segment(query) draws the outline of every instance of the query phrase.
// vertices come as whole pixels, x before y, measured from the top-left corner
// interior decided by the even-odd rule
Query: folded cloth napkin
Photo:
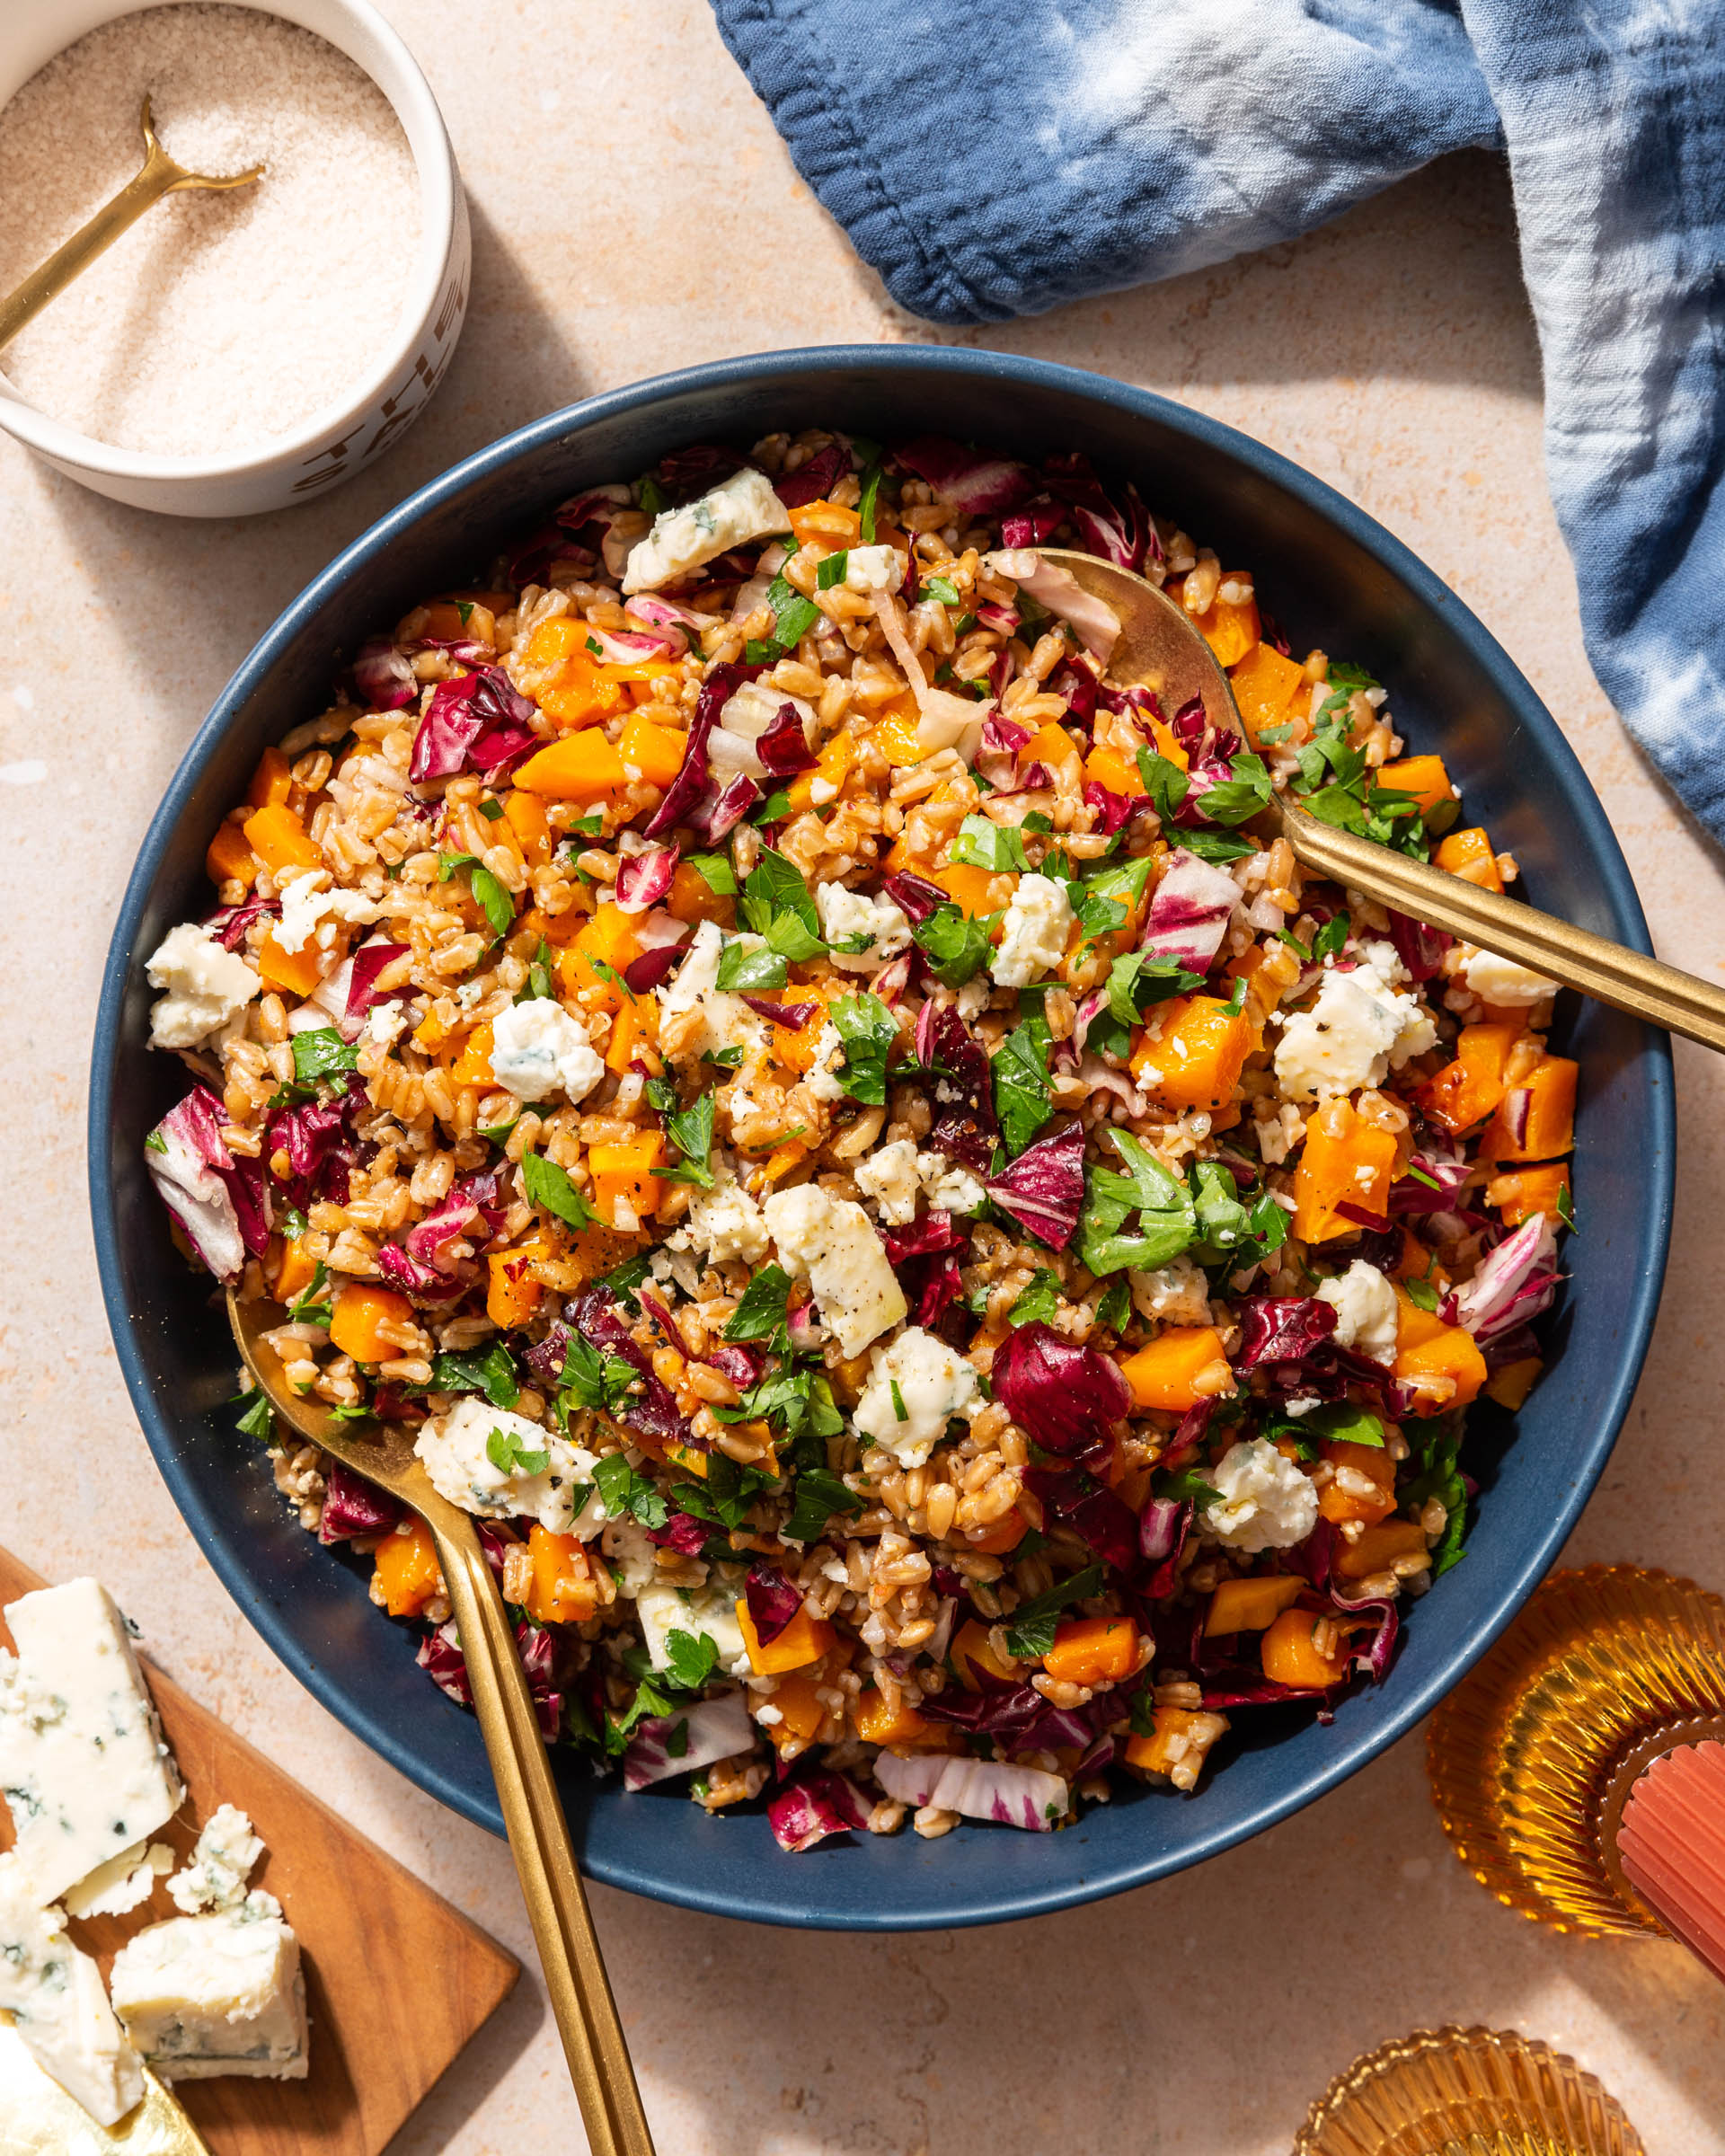
[[[996,322],[1096,292],[1191,270],[1307,230],[1441,153],[1470,145],[1508,147],[1526,278],[1544,354],[1549,483],[1578,573],[1587,648],[1602,686],[1694,816],[1725,837],[1725,0],[1013,0],[1013,5],[933,6],[926,0],[712,0],[723,35],[774,117],[801,172],[904,307],[941,323]]]

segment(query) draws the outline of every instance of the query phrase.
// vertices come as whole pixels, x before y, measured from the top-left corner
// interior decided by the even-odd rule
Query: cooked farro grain
[[[220,912],[175,930],[149,961],[156,1044],[182,1055],[199,1082],[151,1136],[151,1166],[183,1241],[217,1275],[288,1307],[271,1339],[301,1391],[410,1424],[438,1487],[477,1515],[512,1606],[547,1736],[621,1757],[629,1786],[683,1772],[709,1810],[748,1801],[796,1761],[767,1814],[788,1849],[846,1827],[940,1836],[965,1815],[1046,1829],[1118,1769],[1190,1791],[1236,1706],[1334,1697],[1357,1667],[1386,1674],[1398,1616],[1458,1555],[1468,1501],[1457,1456],[1465,1407],[1482,1389],[1513,1409],[1539,1372],[1528,1325],[1552,1296],[1575,1066],[1545,1052],[1550,985],[1308,876],[1256,820],[1278,785],[1351,827],[1489,883],[1514,870],[1458,812],[1439,760],[1402,755],[1382,686],[1320,650],[1296,658],[1259,613],[1252,579],[1067,457],[1031,471],[929,439],[895,453],[820,430],[736,452],[701,446],[564,505],[482,585],[432,598],[363,649],[332,705],[270,752],[208,849]],[[1244,738],[1104,680],[1110,633],[1033,547],[1050,539],[1103,552],[1176,591],[1231,672]],[[458,1696],[461,1653],[429,1544],[337,1465],[303,1446],[272,1454],[278,1484],[305,1525],[376,1552],[375,1600],[427,1628],[420,1662]]]

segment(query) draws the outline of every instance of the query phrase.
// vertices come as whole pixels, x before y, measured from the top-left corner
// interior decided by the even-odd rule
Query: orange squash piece
[[[791,782],[788,791],[792,813],[799,814],[817,807],[813,790],[817,778],[837,791],[842,789],[854,764],[856,750],[854,738],[847,729],[830,737],[818,753],[816,769],[798,774]],[[823,793],[823,804],[833,798]]]
[[[1470,1403],[1483,1387],[1488,1374],[1482,1356],[1470,1334],[1463,1328],[1448,1325],[1434,1312],[1421,1310],[1398,1284],[1397,1352],[1392,1373],[1416,1389],[1415,1415],[1431,1415]]]
[[[292,789],[291,772],[288,758],[279,747],[272,746],[265,749],[248,788],[246,800],[253,809],[287,803]]]
[[[1045,1671],[1052,1678],[1092,1688],[1106,1681],[1118,1682],[1131,1674],[1138,1665],[1140,1648],[1138,1630],[1131,1619],[1101,1617],[1069,1619],[1057,1625],[1054,1643],[1043,1658]]]
[[[572,998],[579,997],[586,1007],[618,1012],[629,996],[626,988],[597,969],[601,964],[617,976],[641,950],[636,919],[608,900],[581,927],[559,956],[558,975],[565,994]]]
[[[871,1687],[858,1697],[853,1714],[856,1733],[863,1741],[882,1746],[918,1746],[921,1741],[940,1731],[942,1727],[929,1721],[900,1698],[896,1708],[889,1708],[880,1689]]]
[[[1092,749],[1084,763],[1084,773],[1087,780],[1101,786],[1113,794],[1129,799],[1142,798],[1146,792],[1137,764],[1112,748],[1099,746]]]
[[[632,1223],[618,1215],[625,1206],[637,1222],[649,1218],[657,1211],[665,1187],[653,1172],[663,1158],[664,1138],[659,1131],[648,1131],[629,1144],[593,1146],[587,1153],[595,1209],[608,1226],[628,1229]]]
[[[525,861],[535,865],[543,865],[549,860],[553,837],[543,803],[536,795],[514,788],[504,798],[505,818],[518,842]]]
[[[231,880],[241,880],[249,888],[254,884],[261,864],[247,842],[241,826],[225,821],[212,839],[206,853],[206,870],[212,882],[218,884]]]
[[[661,788],[669,787],[681,767],[686,746],[686,734],[660,725],[636,713],[625,725],[617,743],[617,751],[624,763],[637,769],[645,782]]]
[[[1180,1109],[1221,1109],[1230,1102],[1253,1042],[1252,1024],[1243,1012],[1230,1013],[1224,1000],[1201,994],[1170,999],[1158,1007],[1159,1022],[1141,1033],[1131,1056],[1131,1068],[1141,1090],[1162,1105]]]
[[[1384,788],[1410,795],[1418,802],[1422,811],[1429,813],[1443,802],[1455,800],[1455,791],[1441,756],[1425,754],[1383,765],[1377,774],[1378,783]]]
[[[992,871],[970,863],[947,864],[934,870],[928,879],[944,891],[960,911],[970,919],[1001,910],[1007,902],[1004,897],[997,905],[990,902],[997,879]]]
[[[1511,1099],[1507,1091],[1481,1140],[1480,1157],[1486,1162],[1548,1162],[1570,1153],[1573,1145],[1573,1118],[1579,1066],[1574,1060],[1546,1056],[1516,1090],[1527,1092],[1525,1128],[1519,1144],[1510,1136],[1508,1111]]]
[[[321,852],[306,833],[301,818],[285,804],[273,802],[255,809],[242,826],[245,839],[260,860],[275,873],[289,868],[317,866],[322,861]]]
[[[494,1037],[491,1022],[487,1021],[475,1026],[467,1035],[456,1059],[450,1066],[450,1078],[456,1085],[482,1085],[489,1088],[496,1084],[490,1060]]]
[[[1218,663],[1225,667],[1232,667],[1246,657],[1261,640],[1261,622],[1254,598],[1237,604],[1217,596],[1207,612],[1191,617],[1208,642]]]
[[[309,1288],[315,1277],[317,1261],[307,1254],[301,1237],[284,1240],[271,1289],[273,1299],[284,1304],[290,1303]]]
[[[1455,1058],[1419,1089],[1417,1099],[1427,1118],[1454,1135],[1471,1129],[1495,1111],[1507,1090],[1506,1070],[1511,1052],[1524,1032],[1518,1021],[1496,1021],[1464,1027],[1457,1037]]]
[[[1434,854],[1435,864],[1448,872],[1487,889],[1502,894],[1504,887],[1494,852],[1485,829],[1477,826],[1451,833],[1444,838]]]
[[[734,927],[736,919],[736,897],[717,893],[700,870],[686,862],[678,862],[664,907],[677,919],[694,924],[709,919],[726,928]]]
[[[1417,1522],[1398,1518],[1368,1527],[1352,1542],[1338,1540],[1333,1562],[1338,1578],[1357,1580],[1389,1568],[1396,1558],[1424,1553],[1429,1546],[1424,1532]]]
[[[790,511],[790,525],[801,545],[812,542],[835,551],[845,549],[861,540],[861,520],[858,511],[819,497]]]
[[[321,953],[310,937],[297,952],[288,952],[281,947],[273,927],[267,928],[253,951],[265,988],[306,997],[316,988],[322,977]]]
[[[542,1283],[533,1275],[534,1266],[551,1255],[555,1247],[548,1232],[542,1227],[508,1250],[489,1253],[486,1259],[488,1277],[486,1311],[492,1322],[506,1330],[525,1324],[537,1307],[544,1291]]]
[[[1371,1495],[1339,1488],[1335,1481],[1329,1482],[1320,1494],[1319,1507],[1322,1516],[1336,1524],[1356,1520],[1372,1525],[1395,1510],[1394,1478],[1396,1469],[1385,1448],[1331,1440],[1322,1446],[1322,1457],[1337,1468],[1345,1467],[1369,1480],[1375,1487]]]
[[[1303,666],[1261,641],[1231,669],[1231,686],[1252,747],[1259,747],[1263,728],[1287,724],[1296,715],[1296,702],[1307,689]]]
[[[1212,1718],[1199,1710],[1156,1706],[1153,1713],[1153,1734],[1129,1736],[1124,1754],[1128,1763],[1141,1770],[1166,1775],[1178,1764],[1186,1748],[1182,1740],[1194,1734],[1207,1733]]]
[[[406,1295],[364,1282],[350,1282],[341,1289],[333,1300],[330,1331],[332,1344],[360,1364],[375,1364],[393,1358],[402,1351],[382,1336],[381,1327],[412,1324],[412,1308]]]
[[[1484,1188],[1485,1203],[1499,1209],[1506,1225],[1519,1225],[1535,1213],[1544,1213],[1555,1224],[1561,1218],[1571,1188],[1568,1163],[1560,1162],[1494,1176]]]
[[[1261,1662],[1266,1678],[1298,1689],[1322,1689],[1340,1682],[1347,1673],[1349,1657],[1344,1648],[1332,1657],[1321,1653],[1312,1635],[1320,1618],[1312,1611],[1289,1608],[1278,1616],[1265,1631],[1261,1645]]]
[[[1531,1356],[1506,1365],[1490,1374],[1483,1389],[1488,1397],[1512,1412],[1519,1410],[1544,1369],[1543,1358]]]
[[[1029,1531],[1029,1522],[1022,1512],[1015,1508],[979,1533],[967,1532],[961,1536],[965,1548],[985,1554],[1004,1555],[1016,1548]]]
[[[1298,1598],[1306,1584],[1298,1575],[1276,1575],[1225,1581],[1213,1591],[1205,1623],[1206,1637],[1231,1635],[1241,1631],[1263,1631]]]
[[[1057,723],[1051,721],[1044,724],[1017,753],[1016,759],[1022,772],[1033,763],[1039,763],[1056,772],[1065,764],[1078,760],[1081,753],[1071,734]]]
[[[599,730],[593,729],[565,736],[538,751],[517,772],[517,786],[548,799],[581,803],[597,801],[614,794],[629,782],[621,755]]]
[[[534,1569],[526,1604],[528,1614],[535,1623],[579,1622],[594,1615],[598,1606],[598,1590],[582,1543],[572,1534],[554,1533],[535,1523],[528,1534],[528,1548]]]
[[[883,707],[876,719],[872,742],[893,769],[915,765],[933,753],[919,738],[920,713],[909,693]]]
[[[423,1521],[414,1517],[405,1531],[388,1533],[377,1545],[374,1558],[376,1576],[383,1590],[385,1609],[393,1616],[417,1616],[426,1604],[445,1588],[433,1539]]]
[[[827,1711],[818,1696],[820,1681],[807,1669],[800,1669],[782,1677],[769,1704],[778,1711],[779,1720],[762,1724],[775,1751],[786,1761],[801,1754],[813,1742]]]
[[[745,1598],[739,1597],[733,1605],[754,1671],[758,1674],[782,1674],[818,1661],[836,1645],[836,1634],[830,1621],[813,1618],[802,1608],[770,1642],[762,1643],[756,1631]]]
[[[1358,1232],[1358,1224],[1335,1209],[1344,1202],[1378,1216],[1386,1213],[1396,1146],[1394,1135],[1364,1120],[1349,1102],[1337,1100],[1310,1120],[1294,1180],[1294,1232],[1309,1244]]]
[[[1119,1365],[1138,1409],[1181,1412],[1232,1389],[1232,1379],[1219,1333],[1212,1327],[1169,1328]]]
[[[975,1692],[981,1689],[977,1674],[978,1670],[994,1678],[1012,1681],[1015,1674],[1013,1666],[1001,1658],[991,1645],[987,1629],[972,1618],[955,1634],[948,1656],[963,1688]]]

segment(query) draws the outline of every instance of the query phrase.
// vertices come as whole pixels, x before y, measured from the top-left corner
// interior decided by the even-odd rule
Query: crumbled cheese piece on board
[[[144,2080],[137,2058],[114,2016],[96,1962],[68,1940],[61,1910],[39,1905],[31,1878],[15,1852],[0,1857],[0,2009],[11,2013],[18,2033],[40,2065],[100,2124],[111,2126],[130,2111],[144,2095]]]

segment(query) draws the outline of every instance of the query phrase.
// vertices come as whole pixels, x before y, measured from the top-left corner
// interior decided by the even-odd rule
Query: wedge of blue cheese
[[[139,1931],[116,1956],[110,1978],[112,2003],[135,2048],[164,2080],[179,2081],[228,2075],[284,2079],[304,2078],[307,2071],[307,2023],[305,1984],[297,1940],[270,1895],[253,1893],[235,1908],[169,1920]]]
[[[17,1854],[0,1857],[0,2003],[39,2065],[103,2126],[122,2119],[142,2098],[145,2085],[138,2061],[111,2007],[97,1964],[67,1939],[62,1911],[38,1904],[32,1880]]]
[[[114,1960],[111,1979],[112,2002],[135,2047],[165,2080],[201,2079],[219,2075],[303,2079],[307,2071],[307,2021],[305,1986],[297,1940],[272,1895],[246,1888],[245,1878],[264,1851],[247,1816],[225,1804],[206,1822],[189,1863],[168,1881],[168,1894],[186,1915],[148,1927],[128,1942]]]
[[[120,1613],[98,1582],[86,1577],[25,1595],[5,1608],[18,1657],[0,1656],[0,1781],[15,1830],[17,1856],[39,1907],[45,1907],[101,1868],[128,1855],[134,1867],[145,1857],[147,1837],[166,1823],[183,1800],[184,1791],[162,1734]]]

